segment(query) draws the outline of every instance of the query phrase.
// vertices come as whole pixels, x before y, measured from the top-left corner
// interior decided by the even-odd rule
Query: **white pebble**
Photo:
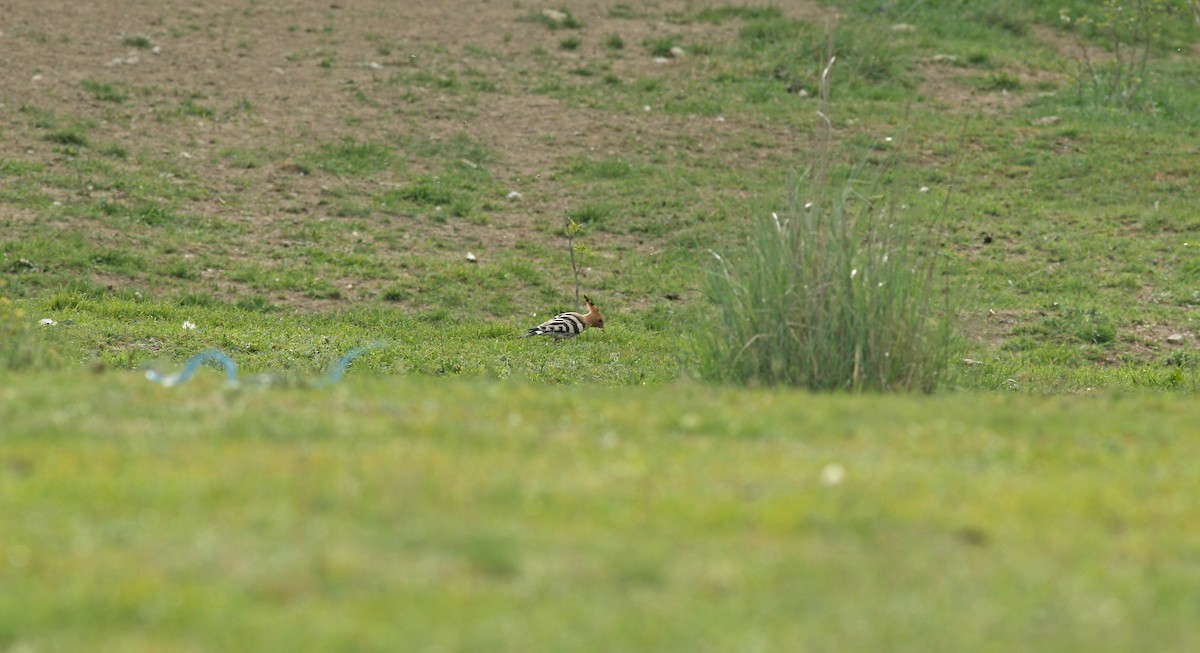
[[[826,486],[835,486],[839,484],[844,480],[845,474],[845,468],[839,464],[831,463],[824,467],[820,475],[820,482]]]

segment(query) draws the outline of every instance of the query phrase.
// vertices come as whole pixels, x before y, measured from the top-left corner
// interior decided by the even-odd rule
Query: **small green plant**
[[[353,176],[361,176],[387,169],[393,164],[394,156],[390,148],[372,143],[361,143],[348,139],[336,144],[323,146],[308,157],[313,165],[330,173]]]
[[[118,159],[127,159],[129,155],[128,150],[122,145],[115,143],[111,143],[99,148],[100,154]]]
[[[561,49],[571,51],[577,50],[582,43],[582,39],[577,36],[570,36],[560,41],[559,45]]]
[[[567,171],[586,179],[608,180],[628,178],[633,172],[633,165],[623,158],[609,158],[603,159],[581,158],[570,165]]]
[[[575,293],[575,304],[579,305],[580,293],[580,279],[579,274],[584,256],[591,252],[583,242],[576,241],[578,236],[584,227],[568,214],[564,218],[564,230],[567,241],[569,259],[573,274]]]
[[[141,35],[135,35],[133,36],[128,36],[122,39],[122,43],[127,46],[142,49],[150,49],[154,47],[153,42],[148,37]]]
[[[188,98],[180,102],[176,112],[180,115],[201,118],[209,120],[215,120],[217,116],[216,110],[210,107],[197,103],[193,98]]]
[[[1020,80],[1014,76],[1004,72],[992,74],[981,80],[978,85],[981,90],[988,91],[993,91],[1008,92],[1020,90],[1023,86]]]
[[[440,206],[450,204],[454,199],[454,195],[450,188],[435,179],[429,177],[420,179],[414,183],[405,187],[399,191],[399,196],[416,204],[428,206]]]
[[[1070,32],[1078,48],[1076,83],[1079,101],[1129,109],[1140,105],[1140,96],[1147,79],[1147,67],[1153,50],[1162,36],[1167,25],[1187,12],[1189,3],[1181,0],[1102,0],[1091,14],[1072,16],[1066,8],[1060,12],[1060,21]],[[1087,35],[1102,42],[1109,52],[1103,59],[1093,55],[1084,39]]]
[[[604,43],[605,47],[611,50],[622,50],[625,46],[625,41],[618,33],[612,33],[606,37]]]
[[[562,8],[560,9],[554,9],[532,10],[526,16],[524,20],[541,24],[552,30],[556,30],[561,28],[570,29],[580,29],[584,26],[583,23],[576,19],[568,9]]]
[[[643,41],[643,44],[651,55],[657,57],[672,57],[672,48],[678,46],[682,39],[679,35],[665,36],[667,37],[648,38]]]
[[[133,209],[130,213],[130,217],[137,222],[150,226],[165,226],[173,224],[179,221],[179,217],[170,208],[154,202],[146,202]]]
[[[88,143],[87,135],[78,127],[55,129],[44,136],[45,140],[49,142],[66,146],[81,147],[86,147]]]
[[[594,225],[602,222],[612,214],[612,207],[606,203],[588,202],[580,205],[569,211],[570,220],[580,225]]]
[[[111,83],[100,82],[93,80],[84,80],[81,84],[83,89],[92,94],[98,101],[110,102],[119,104],[125,102],[128,97],[128,92],[121,88]]]

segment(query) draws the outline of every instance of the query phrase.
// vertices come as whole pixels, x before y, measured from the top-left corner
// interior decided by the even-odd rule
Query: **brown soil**
[[[507,2],[397,2],[393,0],[220,0],[185,2],[47,0],[5,3],[0,38],[6,65],[0,68],[0,128],[5,133],[4,156],[54,166],[64,158],[31,129],[21,107],[36,107],[91,122],[93,139],[168,161],[186,175],[186,184],[209,191],[187,208],[188,213],[247,225],[255,243],[232,246],[231,259],[289,245],[287,233],[313,215],[331,185],[353,189],[406,183],[399,173],[352,180],[305,174],[294,159],[317,143],[332,143],[344,138],[373,143],[406,136],[442,141],[462,132],[496,152],[488,170],[503,185],[524,195],[520,202],[497,202],[486,226],[460,221],[430,226],[428,237],[468,245],[485,241],[500,248],[521,240],[544,240],[571,200],[551,174],[565,162],[584,154],[645,153],[702,138],[709,152],[721,157],[723,143],[756,132],[774,146],[727,153],[730,165],[749,165],[798,152],[800,135],[771,133],[771,126],[665,114],[653,110],[628,116],[572,105],[532,91],[538,80],[526,74],[522,63],[537,48],[566,64],[600,55],[605,35],[619,32],[629,46],[612,71],[625,78],[673,69],[687,75],[688,59],[657,64],[640,45],[645,38],[678,33],[695,42],[733,38],[737,24],[668,24],[660,17],[690,8],[690,2],[670,0],[653,5],[653,13],[623,17],[613,17],[609,2],[571,2],[568,9],[584,24],[581,49],[570,53],[557,45],[566,33],[527,19],[544,7]],[[482,75],[498,89],[470,107],[432,85],[411,89],[402,102],[355,101],[353,92],[418,69],[440,76]],[[230,166],[222,152],[234,147],[272,153],[271,164],[247,168]],[[121,105],[97,100],[81,86],[87,80],[117,84],[132,97]],[[190,98],[222,117],[189,116],[168,120],[156,119],[156,112],[171,111]],[[787,15],[807,18],[834,17],[812,0],[782,2]],[[100,230],[93,237],[129,246],[127,235]],[[627,246],[652,250],[658,245],[631,238]],[[46,189],[57,201],[69,202],[60,189]],[[98,190],[84,199],[96,202],[109,196]]]

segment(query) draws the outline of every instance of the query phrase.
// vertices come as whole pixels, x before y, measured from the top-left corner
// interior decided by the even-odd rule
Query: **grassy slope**
[[[53,109],[34,102],[4,107],[6,127],[22,147],[0,156],[5,292],[35,316],[98,326],[69,329],[83,356],[130,368],[166,354],[180,360],[194,341],[221,346],[222,338],[184,334],[164,320],[151,335],[161,346],[111,334],[125,329],[123,302],[145,302],[149,314],[222,313],[248,325],[262,312],[313,327],[306,309],[379,311],[375,340],[395,337],[386,325],[412,316],[488,328],[495,321],[514,331],[571,303],[560,231],[564,212],[585,224],[587,286],[617,323],[665,351],[687,350],[670,333],[699,309],[708,247],[731,253],[747,218],[784,208],[787,190],[817,121],[814,99],[827,34],[819,21],[792,21],[769,10],[665,10],[626,5],[613,9],[589,8],[592,28],[551,30],[514,13],[514,29],[526,30],[534,44],[495,51],[469,42],[456,51],[421,43],[398,45],[331,32],[314,35],[338,60],[367,53],[384,61],[383,73],[345,85],[353,91],[339,106],[344,124],[304,139],[264,131],[252,102],[90,80]],[[996,390],[994,379],[1052,380],[1038,389],[1063,389],[1052,372],[1097,371],[1117,363],[1192,370],[1196,263],[1186,235],[1197,227],[1188,199],[1199,190],[1185,162],[1196,155],[1200,100],[1189,78],[1191,30],[1169,32],[1147,81],[1145,110],[1126,112],[1077,102],[1070,37],[1051,28],[1055,18],[1017,5],[1001,11],[967,2],[961,16],[865,1],[843,4],[835,45],[833,123],[847,160],[865,163],[869,175],[895,152],[903,163],[891,179],[896,201],[920,221],[940,216],[946,191],[954,185],[944,236],[947,279],[962,292],[964,356],[985,362],[979,385]],[[603,126],[603,150],[544,143],[560,151],[531,183],[518,153],[498,150],[457,126],[489,117],[483,107],[548,99]],[[409,122],[451,132],[427,135],[419,129],[376,130],[380,108],[393,107]],[[644,63],[664,43],[678,44],[691,54],[664,67]],[[647,32],[654,36],[612,48],[612,34]],[[204,156],[164,158],[163,151],[204,146]],[[322,67],[331,78],[359,75],[360,66]],[[264,368],[291,366],[283,355],[262,357]],[[526,190],[524,205],[503,199],[512,186]],[[197,140],[205,123],[218,132],[210,147]],[[1164,344],[1173,332],[1190,336],[1184,349]],[[891,31],[901,21],[920,22],[917,32]],[[453,129],[437,121],[453,101]],[[168,32],[181,48],[197,34]],[[144,129],[146,140],[111,140]],[[557,45],[573,36],[582,42],[575,51]],[[462,258],[471,249],[483,257],[477,266]],[[645,106],[657,122],[639,124]],[[952,64],[930,63],[949,53]]]
[[[477,138],[368,133],[349,143],[333,132],[290,146],[242,149],[223,131],[219,161],[255,183],[213,182],[210,160],[164,160],[159,147],[110,144],[104,128],[149,105],[166,133],[209,119],[236,135],[255,110],[225,98],[154,89],[83,87],[88,103],[3,108],[6,131],[36,155],[14,147],[0,157],[5,294],[17,303],[0,307],[6,360],[67,369],[0,376],[0,647],[45,650],[362,650],[695,650],[766,649],[1195,650],[1200,608],[1196,563],[1194,403],[1181,395],[1038,398],[996,394],[915,398],[828,397],[705,388],[671,382],[689,363],[687,325],[695,315],[705,247],[730,248],[746,215],[778,208],[816,108],[787,87],[815,88],[821,30],[816,24],[755,24],[753,11],[667,13],[649,4],[591,12],[578,57],[557,48],[573,31],[547,30],[548,44],[497,55],[520,79],[479,77],[489,52],[421,50],[416,63],[352,90],[357,101],[385,106],[444,94],[462,109],[532,94],[630,121],[647,105],[680,120],[757,126],[753,129],[644,135],[621,151],[568,156],[526,198],[572,197],[535,217],[517,248],[478,237],[510,228],[501,157]],[[964,355],[984,362],[958,371],[954,385],[971,390],[1195,389],[1194,348],[1163,345],[1165,334],[1194,331],[1193,232],[1198,100],[1186,59],[1155,64],[1154,110],[1129,113],[1076,105],[1064,71],[1070,64],[1036,33],[1056,18],[1013,7],[960,20],[876,2],[842,3],[834,121],[852,160],[876,161],[898,148],[906,165],[893,184],[913,213],[936,214],[947,182],[955,180],[945,251],[948,278],[964,289]],[[611,329],[562,346],[510,337],[565,302],[559,208],[584,218]],[[281,385],[311,379],[353,345],[388,343],[355,363],[345,386],[226,391],[207,370],[191,385],[166,391],[125,370],[156,363],[171,368],[201,348],[222,347],[249,373],[276,373]],[[668,68],[626,67],[658,42],[605,46],[604,40],[648,20],[692,54]],[[821,471],[834,462],[847,470],[840,486],[821,485]],[[486,267],[462,263],[461,250],[484,245]],[[727,30],[721,39],[695,30],[713,20]],[[100,376],[78,372],[77,361],[100,361]],[[959,57],[951,67],[925,63],[941,52]],[[263,173],[287,162],[309,175]],[[890,32],[894,22],[918,23],[917,33]],[[456,375],[509,380],[441,380]]]
[[[1131,650],[1190,651],[1197,646],[1200,570],[1192,553],[1200,536],[1195,510],[1197,449],[1191,435],[1200,407],[1168,398],[829,397],[684,386],[559,392],[537,383],[364,379],[323,390],[232,391],[222,388],[214,374],[169,391],[122,373],[81,385],[75,375],[34,374],[6,380],[0,506],[6,533],[0,549],[0,642],[43,650],[332,650],[780,650]],[[828,483],[831,464],[845,469],[839,484]]]

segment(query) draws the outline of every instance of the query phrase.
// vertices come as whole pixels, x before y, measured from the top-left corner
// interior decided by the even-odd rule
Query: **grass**
[[[503,26],[473,27],[473,13],[443,37],[388,41],[357,34],[354,11],[267,25],[269,11],[167,15],[154,27],[213,70],[239,67],[249,33],[288,85],[229,88],[183,70],[169,81],[131,86],[124,77],[40,81],[24,101],[0,107],[7,147],[0,159],[0,453],[0,650],[736,650],[1195,650],[1198,641],[1194,448],[1187,437],[1198,416],[1196,154],[1200,122],[1191,20],[1164,29],[1133,107],[1081,98],[1061,8],[1079,16],[1086,3],[908,3],[838,0],[836,28],[770,7],[622,3],[558,13],[495,5]],[[885,396],[736,388],[703,381],[703,327],[715,316],[704,283],[717,268],[709,249],[733,261],[772,215],[800,205],[821,115],[830,121],[829,179],[859,174],[878,182],[853,200],[915,227],[906,239],[957,297],[950,362],[931,396]],[[568,216],[586,228],[582,289],[604,310],[609,328],[560,344],[515,336],[572,304],[573,280],[560,229]],[[243,383],[233,389],[208,365],[187,385],[166,390],[144,379],[145,368],[177,371],[190,356],[214,347],[234,357]],[[26,34],[12,43],[28,55],[110,57],[81,34],[64,51],[57,36]],[[337,386],[316,385],[341,354],[374,343]],[[828,107],[815,98],[831,47],[836,58]],[[685,42],[689,56],[655,64],[653,54]],[[290,110],[319,95],[313,111]]]
[[[1139,646],[1182,651],[1195,646],[1197,568],[1188,555],[1200,529],[1191,509],[1197,459],[1185,435],[1200,413],[1174,398],[836,397],[691,386],[551,392],[539,384],[362,378],[326,389],[226,390],[215,373],[204,372],[188,386],[165,390],[132,375],[108,375],[80,385],[72,374],[29,374],[6,391],[3,508],[7,521],[0,633],[12,644],[70,650],[251,646],[260,650],[395,649],[594,650],[599,637],[607,650],[726,650],[757,642],[779,649],[826,648],[925,650],[936,641],[962,651],[1018,648],[1113,651]],[[376,621],[381,610],[393,615],[384,629]],[[513,620],[531,628],[504,629]]]
[[[99,101],[108,102],[119,104],[123,103],[128,99],[129,95],[128,91],[124,90],[120,85],[92,80],[85,80],[80,84],[84,90],[90,93]]]
[[[737,252],[713,253],[721,268],[711,276],[710,293],[714,312],[699,351],[705,376],[720,381],[756,384],[787,384],[818,391],[843,390],[934,391],[944,376],[950,354],[951,308],[938,299],[936,258],[919,253],[941,219],[934,215],[898,216],[898,204],[877,200],[878,182],[863,178],[861,170],[852,171],[845,180],[830,178],[827,162],[818,162],[793,195],[800,199],[783,214],[757,220],[749,245]],[[1090,323],[1085,332],[1097,343],[1099,330]]]
[[[140,49],[150,49],[154,47],[154,43],[150,38],[143,35],[133,35],[122,38],[122,44],[130,47],[134,47]]]
[[[526,21],[540,24],[551,30],[566,29],[582,29],[585,25],[573,16],[570,10],[563,8],[557,9],[532,9],[523,19]]]

